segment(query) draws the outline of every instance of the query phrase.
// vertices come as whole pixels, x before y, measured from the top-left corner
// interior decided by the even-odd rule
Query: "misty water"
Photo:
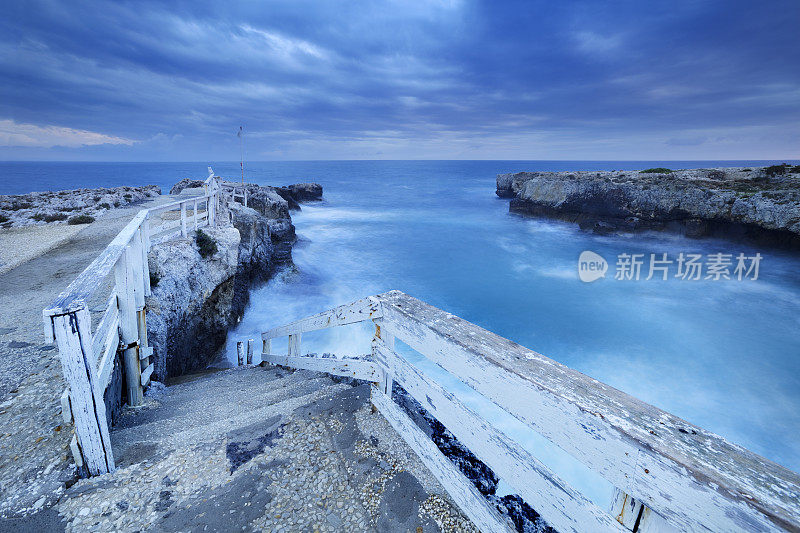
[[[294,176],[323,183],[325,202],[305,206],[293,216],[299,239],[294,251],[295,272],[285,272],[252,293],[252,301],[240,324],[229,337],[228,357],[235,358],[234,341],[257,337],[263,330],[370,295],[397,289],[457,315],[670,412],[793,469],[800,470],[800,335],[800,256],[718,240],[692,240],[673,235],[599,236],[582,231],[574,224],[522,217],[508,213],[508,201],[495,197],[495,173],[526,169],[641,168],[661,163],[343,162],[292,164]],[[762,253],[758,280],[705,281],[663,280],[614,281],[615,260],[619,253],[668,254],[673,259],[680,253]],[[562,476],[604,507],[609,502],[611,487],[568,456],[419,355],[407,352],[412,361],[452,388],[471,406],[488,416]],[[367,354],[373,328],[352,326],[303,335],[303,353]],[[593,283],[582,283],[577,276],[577,258],[583,250],[594,250],[610,262],[609,276]],[[281,340],[273,341],[273,351],[286,353]],[[278,171],[269,166],[262,179]]]
[[[672,235],[598,236],[580,230],[573,224],[508,214],[508,202],[494,196],[496,173],[525,170],[634,169],[661,166],[680,168],[759,165],[755,162],[386,162],[281,162],[248,164],[247,180],[272,185],[315,180],[324,186],[325,202],[306,206],[293,216],[299,238],[293,253],[296,271],[282,273],[255,290],[242,321],[229,336],[228,357],[233,357],[235,340],[255,338],[266,329],[373,294],[398,289],[466,319],[731,440],[796,471],[800,470],[800,289],[800,255],[717,240],[691,240]],[[182,177],[205,178],[206,163],[0,163],[0,194],[42,190],[155,183],[165,191]],[[614,263],[619,253],[667,254],[673,258],[680,252],[763,254],[757,281],[613,280]],[[464,401],[488,416],[560,474],[604,507],[609,501],[611,487],[512,418],[498,414],[496,408],[419,356],[409,353],[414,362],[458,392]],[[303,351],[354,355],[368,353],[373,328],[353,326],[303,335]],[[577,277],[577,258],[583,250],[596,251],[611,263],[607,278],[583,284]],[[238,176],[239,163],[212,164],[222,176]],[[273,342],[274,352],[285,351],[281,340]]]

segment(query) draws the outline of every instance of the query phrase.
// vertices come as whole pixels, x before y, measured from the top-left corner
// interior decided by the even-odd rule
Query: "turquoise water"
[[[523,170],[631,169],[664,166],[675,168],[722,165],[726,162],[387,162],[295,162],[250,164],[248,179],[269,185],[315,180],[324,186],[325,201],[293,215],[300,241],[293,252],[298,273],[282,275],[253,292],[250,306],[228,342],[257,337],[262,330],[375,293],[398,288],[725,437],[798,472],[800,468],[800,330],[800,255],[715,240],[694,241],[666,234],[630,237],[595,236],[563,222],[527,219],[508,213],[508,201],[495,198],[494,181],[496,173]],[[53,163],[38,167],[21,163],[0,163],[0,193],[80,186],[156,183],[166,190],[181,177],[205,177],[206,164],[97,164]],[[617,281],[612,278],[616,255],[620,253],[680,253],[762,253],[758,281]],[[496,417],[502,427],[599,503],[606,505],[610,488],[508,417]],[[303,351],[367,354],[372,330],[353,328],[303,335]],[[612,275],[593,283],[582,283],[577,276],[577,257],[583,250],[595,251],[611,262]],[[462,388],[464,400],[488,415],[493,409]],[[236,176],[239,163],[213,164],[219,174]],[[434,370],[419,357],[414,361],[430,370]],[[757,162],[727,163],[754,167]]]

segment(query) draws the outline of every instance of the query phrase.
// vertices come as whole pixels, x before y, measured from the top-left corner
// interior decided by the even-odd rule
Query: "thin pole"
[[[241,178],[242,184],[244,184],[243,165],[243,136],[244,138],[243,130],[242,126],[240,126],[239,135],[240,141],[241,161],[240,159],[241,173]]]

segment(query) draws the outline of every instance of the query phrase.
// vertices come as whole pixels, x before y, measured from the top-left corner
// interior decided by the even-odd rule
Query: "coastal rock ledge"
[[[674,231],[690,237],[714,236],[796,248],[800,248],[800,166],[785,164],[759,168],[724,168],[683,170],[653,169],[638,171],[520,172],[497,175],[497,196],[511,199],[509,211],[520,214],[551,217],[578,223],[581,228],[601,233],[659,230]]]

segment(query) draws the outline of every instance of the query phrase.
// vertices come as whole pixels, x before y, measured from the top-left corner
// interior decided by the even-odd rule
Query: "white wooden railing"
[[[118,350],[123,352],[123,373],[127,390],[127,401],[130,406],[139,406],[143,401],[143,390],[149,383],[153,371],[152,350],[147,340],[145,297],[150,295],[150,277],[147,254],[152,245],[180,236],[186,237],[189,230],[215,224],[220,198],[220,181],[209,168],[209,177],[205,182],[205,194],[140,211],[85,270],[43,312],[45,336],[48,342],[56,342],[67,387],[61,397],[62,415],[66,421],[74,423],[75,433],[70,446],[77,465],[92,475],[113,471],[115,467],[109,436],[104,394],[111,380]],[[110,274],[113,274],[113,287],[97,325],[93,329],[88,303]]]
[[[359,378],[373,382],[371,401],[419,456],[464,512],[483,531],[511,531],[514,527],[502,517],[391,398],[392,381],[396,381],[473,453],[503,479],[557,531],[800,531],[800,476],[722,438],[453,315],[395,290],[333,309],[262,333],[262,362]],[[407,344],[611,482],[618,489],[607,511],[597,506],[562,480],[525,449],[394,350],[395,337]],[[376,324],[371,357],[343,359],[300,354],[302,333],[369,320]],[[287,355],[273,354],[272,339],[288,336]]]

